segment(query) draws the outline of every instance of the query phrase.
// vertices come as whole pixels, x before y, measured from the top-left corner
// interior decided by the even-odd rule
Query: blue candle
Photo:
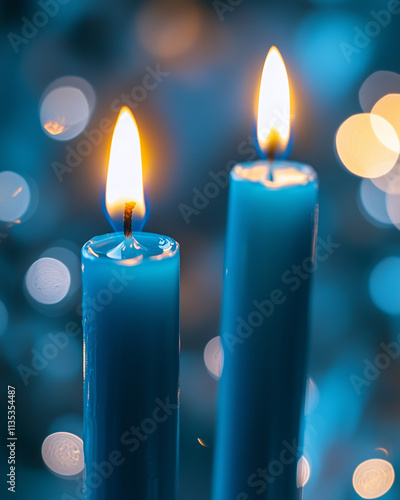
[[[122,221],[125,207],[124,231],[95,237],[83,246],[82,256],[84,350],[84,444],[85,466],[85,498],[95,500],[138,498],[145,500],[175,500],[177,492],[177,466],[179,371],[179,245],[172,238],[155,234],[132,232],[132,220],[138,222],[144,215],[143,187],[136,182],[141,180],[141,172],[132,173],[138,161],[140,169],[140,144],[135,121],[127,108],[121,111],[113,137],[106,194],[107,208],[111,217]],[[122,183],[115,170],[120,170]]]
[[[272,162],[272,153],[284,148],[289,137],[288,122],[277,118],[288,115],[288,109],[279,109],[286,91],[286,105],[289,104],[288,84],[280,78],[286,69],[276,49],[271,49],[265,65],[259,101],[258,139],[260,146],[270,157],[270,161],[262,161],[235,166],[231,172],[226,243],[224,289],[221,328],[224,363],[219,389],[215,459],[214,463],[213,500],[248,500],[258,498],[266,500],[292,500],[300,498],[301,493],[296,484],[300,420],[304,399],[306,376],[307,324],[310,275],[313,269],[313,249],[316,233],[317,177],[311,166],[281,160]],[[263,95],[263,81],[272,87],[272,97]],[[260,118],[260,111],[270,110],[270,119]],[[275,65],[274,72],[266,71]]]

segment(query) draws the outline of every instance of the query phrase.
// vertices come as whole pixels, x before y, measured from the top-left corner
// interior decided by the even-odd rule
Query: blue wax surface
[[[136,246],[131,254],[120,251],[125,241],[123,233],[114,233],[93,238],[82,249],[84,354],[84,414],[85,498],[93,500],[175,500],[177,495],[178,419],[179,391],[179,244],[170,238],[150,233],[133,233]]]
[[[221,328],[224,362],[219,388],[216,445],[214,465],[213,500],[292,500],[300,498],[301,492],[296,485],[300,419],[305,394],[309,288],[313,265],[312,256],[316,228],[317,180],[315,172],[309,167],[292,162],[274,162],[274,184],[269,181],[268,162],[255,162],[237,166],[231,171],[225,258],[225,270]],[[280,173],[290,172],[288,178],[278,182]],[[300,266],[303,278],[298,276],[293,266]],[[291,181],[290,171],[297,173]],[[265,169],[265,173],[258,175],[257,171]]]

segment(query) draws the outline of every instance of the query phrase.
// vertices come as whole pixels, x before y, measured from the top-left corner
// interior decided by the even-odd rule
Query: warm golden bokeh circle
[[[399,139],[393,127],[383,118],[379,116],[367,113],[353,115],[348,119],[339,127],[336,137],[336,148],[341,161],[350,172],[361,177],[370,178],[380,177],[388,173],[393,167],[398,159],[400,147]]]
[[[387,121],[392,126],[396,133],[398,138],[400,137],[400,94],[388,94],[379,100],[374,106],[371,112],[374,116],[375,115],[379,116]],[[388,147],[396,152],[396,145],[384,144]],[[376,123],[372,122],[374,128]],[[377,133],[379,138],[380,138],[378,129]]]
[[[191,1],[179,0],[175,0],[168,2],[163,2],[160,0],[155,0],[147,3],[139,15],[136,30],[142,45],[151,53],[159,58],[165,59],[177,57],[187,52],[195,45],[199,38],[202,26],[202,13],[197,3]]]

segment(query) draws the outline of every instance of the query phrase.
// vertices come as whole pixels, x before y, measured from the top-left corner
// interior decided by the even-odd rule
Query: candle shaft
[[[133,234],[143,249],[151,249],[129,259],[117,258],[115,253],[125,240],[123,232],[95,238],[84,246],[82,253],[83,283],[84,367],[84,441],[85,463],[85,498],[92,500],[128,499],[135,498],[143,500],[172,500],[176,499],[177,471],[179,353],[179,245],[169,238],[146,233]]]
[[[303,268],[311,269],[313,245],[315,234],[317,184],[316,177],[311,168],[292,163],[274,162],[274,182],[270,180],[265,161],[234,168],[231,173],[226,243],[224,287],[221,328],[224,363],[219,389],[216,445],[214,465],[213,500],[293,500],[301,498],[296,485],[296,475],[299,440],[299,429],[305,389],[306,369],[308,301],[310,276]],[[248,173],[244,176],[237,174],[242,168]],[[291,180],[291,172],[297,174]],[[300,268],[303,277],[297,274]],[[298,184],[296,178],[304,180]]]

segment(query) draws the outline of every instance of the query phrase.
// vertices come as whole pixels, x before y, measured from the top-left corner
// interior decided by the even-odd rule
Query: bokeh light
[[[207,447],[205,448],[209,447],[203,439],[199,438],[197,438],[198,443],[203,447]]]
[[[193,47],[197,41],[202,27],[202,15],[199,5],[192,1],[178,0],[174,0],[167,3],[160,0],[154,0],[146,4],[137,19],[137,33],[141,42],[146,49],[155,56],[159,58],[171,58],[179,56]]]
[[[379,116],[366,113],[353,115],[342,123],[336,135],[336,146],[339,157],[346,168],[355,175],[368,178],[380,177],[388,173],[395,164],[398,158],[400,146],[399,139],[393,127],[383,118]]]
[[[390,71],[377,71],[368,77],[361,86],[359,93],[359,100],[361,107],[364,112],[370,112],[376,103],[383,97],[389,94],[393,94],[400,93],[400,75]]]
[[[223,352],[220,335],[210,340],[207,344],[204,350],[204,356],[203,354],[205,364],[208,371],[212,377],[218,380],[222,374],[223,364]]]
[[[387,461],[380,459],[371,459],[361,463],[355,470],[353,476],[353,486],[358,495],[365,499],[372,499],[380,497],[389,491],[393,484],[395,476],[393,466]]]
[[[389,185],[388,193],[386,195],[386,208],[388,216],[392,224],[400,230],[400,195],[394,191],[399,188],[399,184],[398,179]],[[394,184],[395,187],[391,188],[391,186]]]
[[[71,250],[62,246],[55,246],[48,249],[39,257],[43,258],[46,257],[55,259],[63,263],[67,267],[70,274],[70,281],[69,294],[73,293],[80,287],[81,283],[81,267],[80,258],[76,255],[79,255],[79,248],[71,243],[67,242],[63,242],[77,252],[76,254]]]
[[[63,87],[72,87],[77,89],[81,91],[84,95],[89,107],[90,114],[92,113],[95,107],[96,103],[96,95],[95,91],[92,86],[88,81],[81,77],[75,76],[65,76],[56,79],[51,82],[47,87],[44,92],[42,98],[48,94],[53,90]]]
[[[392,256],[384,259],[377,264],[372,271],[369,280],[369,291],[372,300],[377,307],[384,312],[390,315],[400,315],[400,257]]]
[[[309,480],[311,472],[310,466],[308,461],[303,454],[299,460],[297,466],[297,487],[300,488],[305,486]]]
[[[393,168],[386,174],[380,177],[374,178],[370,181],[375,185],[381,190],[387,193],[392,194],[400,194],[400,161],[397,161]]]
[[[389,451],[388,453],[387,449],[380,447],[375,449],[377,450],[375,451],[379,451],[381,452],[388,457],[389,455]]]
[[[51,258],[41,258],[32,264],[28,270],[25,277],[25,282],[26,288],[31,297],[42,304],[55,304],[61,301],[67,295],[70,285],[71,280],[68,268],[61,261]]]
[[[362,213],[367,216],[370,222],[377,222],[381,225],[391,225],[391,221],[388,215],[386,207],[386,194],[381,190],[369,179],[361,179],[359,195]]]
[[[72,139],[81,133],[87,125],[90,114],[89,104],[84,94],[80,89],[69,86],[63,86],[54,89],[47,93],[42,100],[40,107],[40,121],[44,131],[50,137],[57,140],[64,141]]]
[[[83,471],[84,466],[83,441],[76,435],[65,432],[57,432],[47,437],[42,444],[42,457],[47,467],[56,474],[67,477],[75,477]]]
[[[23,177],[16,173],[11,171],[0,172],[0,221],[11,222],[19,220],[24,215],[28,208],[31,198],[29,186]]]
[[[0,303],[0,336],[3,335],[7,328],[8,322],[8,313],[6,308],[3,302],[1,300]]]
[[[377,102],[374,106],[372,110],[372,115],[376,115],[381,117],[385,119],[393,128],[396,132],[399,139],[400,135],[400,94],[390,94],[385,96]],[[391,149],[394,148],[393,150],[399,152],[398,145],[396,150],[396,144],[388,144],[383,141],[385,145]],[[375,127],[375,119],[372,122],[373,127]],[[378,137],[382,140],[379,134],[379,129],[377,132]]]

